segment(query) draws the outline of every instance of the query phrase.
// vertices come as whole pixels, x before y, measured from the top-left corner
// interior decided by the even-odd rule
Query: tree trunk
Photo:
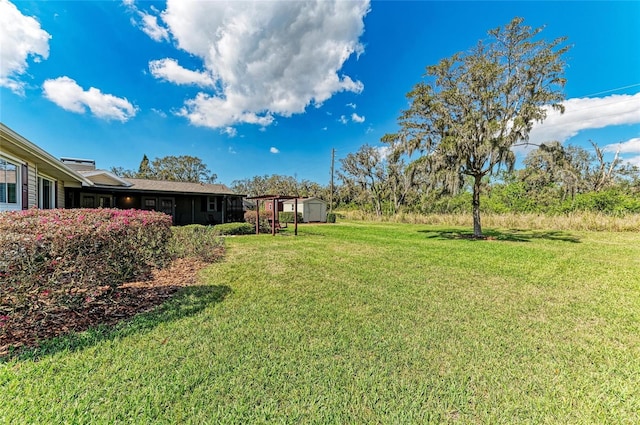
[[[481,182],[483,176],[479,175],[474,176],[473,195],[472,201],[473,219],[473,237],[479,238],[483,236],[482,234],[480,214],[480,200]]]
[[[382,215],[382,208],[380,196],[376,194],[375,197],[375,203],[376,215],[379,217],[383,216]]]

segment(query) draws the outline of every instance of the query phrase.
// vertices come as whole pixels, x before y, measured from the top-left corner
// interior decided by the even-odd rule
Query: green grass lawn
[[[13,359],[0,364],[0,423],[355,423],[587,423],[640,424],[640,233],[486,231],[493,240],[479,241],[456,237],[462,229],[416,225],[351,222],[332,225],[303,225],[295,238],[291,229],[275,237],[268,235],[227,238],[227,259],[202,271],[203,287],[189,288],[156,313],[146,314],[112,331],[97,330],[58,341],[47,352],[31,359]]]

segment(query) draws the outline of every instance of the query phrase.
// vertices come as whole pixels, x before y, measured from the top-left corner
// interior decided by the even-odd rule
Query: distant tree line
[[[491,175],[484,176],[481,182],[482,211],[498,213],[562,213],[574,211],[598,211],[611,214],[640,213],[640,168],[623,162],[616,154],[611,161],[605,160],[604,150],[592,142],[593,151],[581,147],[551,142],[531,150],[526,156],[521,169],[503,169]],[[472,202],[474,179],[469,176],[453,188],[430,181],[432,177],[421,161],[405,164],[394,154],[384,155],[384,149],[375,149],[365,144],[358,152],[349,154],[343,160],[339,176],[343,184],[337,188],[337,208],[357,208],[381,215],[394,214],[400,212],[427,213],[472,213]]]

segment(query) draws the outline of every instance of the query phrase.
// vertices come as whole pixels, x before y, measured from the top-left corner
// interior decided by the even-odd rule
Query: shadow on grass
[[[112,318],[107,319],[108,324],[102,323],[79,332],[75,332],[42,341],[35,347],[25,347],[0,358],[0,363],[12,360],[38,360],[45,356],[52,355],[65,350],[76,351],[92,346],[102,341],[111,340],[148,332],[160,324],[177,320],[194,315],[211,305],[222,301],[231,291],[228,286],[190,286],[175,288],[175,294],[170,298],[150,311],[138,314],[132,317]]]
[[[499,231],[495,230],[490,230],[484,231],[484,237],[480,238],[474,237],[472,231],[461,231],[458,229],[446,229],[437,231],[427,230],[420,230],[419,232],[427,234],[427,238],[440,239],[458,239],[476,241],[498,241],[521,242],[528,242],[534,239],[541,239],[574,243],[580,243],[580,239],[574,235],[563,231],[540,231],[513,229]]]

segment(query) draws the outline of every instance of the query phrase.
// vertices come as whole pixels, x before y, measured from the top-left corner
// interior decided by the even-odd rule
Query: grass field
[[[640,233],[485,230],[491,240],[481,241],[457,237],[462,228],[383,223],[346,222],[333,225],[303,225],[297,238],[290,231],[277,236],[246,236],[227,239],[227,259],[202,271],[203,286],[186,289],[158,312],[144,315],[112,331],[99,330],[63,339],[35,358],[13,359],[0,364],[0,423],[337,423],[557,423],[640,424]]]

